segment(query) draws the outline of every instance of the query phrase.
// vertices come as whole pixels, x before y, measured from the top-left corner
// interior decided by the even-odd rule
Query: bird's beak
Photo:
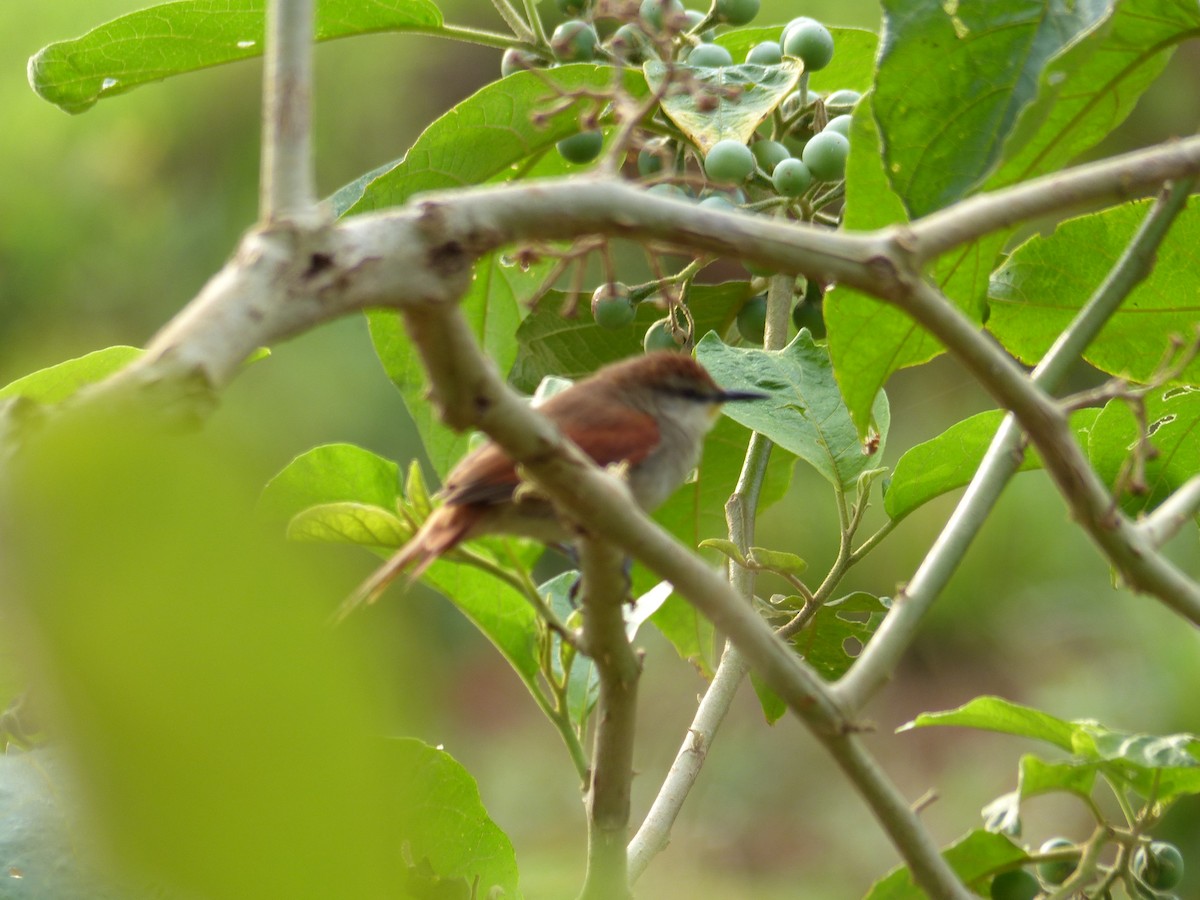
[[[756,400],[767,399],[770,395],[761,392],[751,391],[721,391],[714,399],[719,403],[738,401]]]

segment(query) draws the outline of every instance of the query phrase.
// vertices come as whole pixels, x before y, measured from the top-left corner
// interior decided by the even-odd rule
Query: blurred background
[[[260,67],[257,62],[223,67],[133,91],[72,118],[36,97],[25,80],[25,61],[41,47],[135,8],[128,0],[61,0],[48,4],[0,4],[0,102],[6,125],[0,153],[0,385],[36,369],[113,344],[142,345],[219,267],[255,218]],[[1015,786],[1017,759],[1032,748],[1015,739],[946,731],[892,733],[919,711],[951,707],[990,692],[1070,718],[1094,717],[1113,727],[1142,732],[1200,731],[1200,650],[1195,633],[1153,603],[1113,589],[1106,565],[1068,523],[1064,507],[1040,474],[1014,481],[893,683],[868,710],[877,730],[868,739],[909,798],[938,794],[923,816],[944,843],[979,825],[979,807]],[[768,728],[747,687],[718,739],[668,848],[639,883],[641,896],[842,898],[857,896],[896,859],[870,815],[804,731],[788,718]],[[443,745],[474,774],[492,817],[514,840],[528,897],[571,896],[582,870],[585,831],[578,785],[557,737],[493,649],[436,596],[416,595],[373,611],[371,625],[420,636],[427,680],[410,688],[423,695],[423,739]],[[249,369],[228,391],[209,428],[244,451],[247,466],[262,484],[295,455],[319,443],[348,440],[403,463],[416,449],[403,405],[377,362],[362,318],[354,317],[298,338]],[[499,52],[415,36],[377,35],[317,48],[317,170],[322,195],[403,153],[427,123],[498,75]],[[643,813],[683,736],[704,684],[661,640],[648,633],[634,816]],[[897,376],[889,388],[893,425],[886,461],[988,403],[953,364],[945,360]],[[1104,155],[1195,131],[1200,111],[1200,46],[1186,45],[1128,122],[1095,155]],[[789,494],[761,522],[759,543],[798,551],[818,570],[834,558],[836,523],[831,498],[816,477],[800,468]],[[957,499],[944,497],[906,520],[846,585],[888,595],[912,573]],[[880,11],[870,0],[765,1],[757,25],[808,14],[833,24],[878,28]],[[1034,844],[1053,833],[1082,839],[1090,827],[1078,805],[1043,801],[1033,805],[1026,838]],[[1162,830],[1200,864],[1200,809],[1184,803]],[[372,565],[365,553],[314,548],[349,589]],[[481,0],[440,0],[448,21],[499,28],[493,9]],[[1170,548],[1191,574],[1200,576],[1200,556],[1193,531]]]

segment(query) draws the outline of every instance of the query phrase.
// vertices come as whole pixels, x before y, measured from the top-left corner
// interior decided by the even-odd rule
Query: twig
[[[1007,483],[1021,465],[1021,433],[1015,418],[1009,414],[991,442],[979,468],[945,527],[870,642],[844,677],[836,684],[835,693],[850,709],[860,709],[888,679],[917,632],[920,621],[947,584]],[[1179,182],[1160,197],[1108,275],[1032,373],[1033,385],[1053,391],[1137,284],[1151,271],[1148,264],[1187,199],[1192,181]]]
[[[493,5],[517,38],[522,41],[535,44],[537,38],[533,31],[524,21],[516,10],[508,0],[492,0]]]
[[[316,213],[316,199],[311,140],[313,13],[313,0],[271,0],[267,7],[264,78],[262,154],[260,176],[260,222],[267,226],[281,221],[311,219]]]
[[[1177,534],[1180,529],[1200,513],[1200,474],[1191,478],[1172,494],[1142,521],[1136,526],[1150,546],[1157,548],[1161,547]]]
[[[626,846],[629,825],[637,693],[641,664],[626,635],[622,608],[628,587],[623,568],[624,556],[609,543],[588,536],[578,542],[583,586],[582,599],[584,643],[599,675],[599,694],[595,719],[595,740],[587,802],[588,820],[588,848],[586,874],[580,900],[617,900],[630,895]]]

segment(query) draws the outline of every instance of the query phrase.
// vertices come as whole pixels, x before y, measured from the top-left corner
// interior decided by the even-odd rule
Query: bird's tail
[[[332,620],[339,623],[360,606],[373,603],[395,579],[411,567],[406,579],[406,584],[411,584],[435,561],[462,541],[477,517],[477,512],[471,506],[449,505],[438,509],[429,517],[416,534],[342,602]]]

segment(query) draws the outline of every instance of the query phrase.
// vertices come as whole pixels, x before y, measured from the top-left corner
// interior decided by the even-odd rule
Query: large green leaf
[[[900,519],[928,501],[949,491],[967,484],[974,476],[1005,415],[1004,411],[995,410],[974,415],[953,425],[943,433],[906,451],[896,463],[884,498],[885,510],[892,519]],[[1081,445],[1087,446],[1090,428],[1100,413],[1096,409],[1084,409],[1072,414],[1071,424]],[[1034,448],[1026,448],[1018,471],[1027,471],[1041,468],[1041,461]]]
[[[885,26],[875,90],[875,107],[890,181],[914,218],[944,207],[970,192],[996,166],[1020,111],[1035,101],[1039,76],[1049,60],[1081,35],[1094,28],[1110,10],[1110,0],[961,0],[952,4],[914,3],[909,0],[884,0]]]
[[[851,487],[863,471],[876,466],[886,438],[890,415],[885,395],[879,394],[872,412],[878,441],[868,449],[862,443],[839,392],[826,349],[815,344],[807,331],[803,331],[781,352],[728,347],[710,333],[697,347],[697,357],[724,388],[766,392],[768,399],[727,405],[726,415],[771,439],[774,443],[810,463],[834,486]]]
[[[1084,798],[1090,798],[1099,766],[1098,762],[1077,760],[1049,763],[1029,753],[1020,758],[1018,788],[1001,796],[984,807],[982,813],[987,830],[1018,837],[1022,831],[1021,805],[1026,798],[1053,792],[1068,792]]]
[[[400,494],[399,468],[396,463],[354,445],[341,443],[315,447],[297,456],[267,483],[260,499],[260,507],[268,516],[285,521],[306,508],[326,503],[353,502],[395,511]]]
[[[985,879],[995,871],[1012,867],[1028,857],[1024,851],[1005,836],[977,829],[943,851],[943,856],[955,873],[969,886],[981,892],[986,890]],[[918,886],[907,868],[901,867],[876,883],[863,900],[926,900],[928,894]]]
[[[1122,497],[1126,509],[1132,513],[1157,506],[1172,492],[1200,471],[1200,387],[1159,387],[1145,396],[1146,423],[1150,440],[1158,455],[1145,463],[1145,494]],[[1113,400],[1106,405],[1091,430],[1088,447],[1090,462],[1109,484],[1114,484],[1131,459],[1131,453],[1141,426],[1124,400]]]
[[[993,731],[1041,740],[1068,751],[1072,750],[1076,728],[1072,723],[1036,709],[1018,704],[993,696],[977,697],[955,710],[922,713],[913,720],[896,730],[903,731],[918,727],[939,726],[958,726]]]
[[[688,91],[663,91],[661,109],[704,154],[717,142],[728,139],[747,144],[757,128],[798,84],[802,67],[798,62],[786,60],[778,65],[768,66],[749,64],[720,67],[684,67],[691,80]],[[659,59],[644,64],[646,79],[652,91],[661,92],[667,77],[674,71]]]
[[[519,898],[518,873],[514,850],[510,840],[488,815],[472,775],[448,753],[413,739],[397,739],[386,742],[390,778],[386,799],[395,813],[394,829],[390,836],[398,848],[403,841],[405,862],[410,866],[407,887],[412,896],[494,896],[498,890],[505,897]],[[457,882],[453,890],[446,882]]]
[[[0,388],[0,399],[19,396],[42,403],[56,403],[65,400],[82,387],[99,381],[119,370],[140,356],[143,351],[138,348],[127,346],[113,346],[30,373]]]
[[[1037,363],[1104,279],[1114,260],[1119,257],[1145,218],[1149,201],[1129,204],[1067,221],[1047,236],[1033,238],[1020,245],[991,279],[989,328],[1013,354],[1027,364]],[[1157,251],[1154,267],[1134,290],[1085,351],[1085,360],[1103,371],[1141,382],[1149,381],[1168,349],[1170,336],[1187,338],[1200,318],[1200,277],[1194,248],[1200,245],[1200,202],[1193,197],[1172,226],[1170,236]],[[1193,361],[1181,377],[1192,384],[1200,384],[1200,360]]]
[[[84,112],[99,100],[178,74],[261,55],[265,28],[265,0],[180,0],[129,13],[97,27],[78,38],[52,43],[37,53],[29,63],[30,82],[39,95],[70,113]],[[318,0],[314,35],[319,41],[379,31],[417,31],[437,33],[442,25],[442,14],[433,0],[375,0],[369,4],[350,0]]]

